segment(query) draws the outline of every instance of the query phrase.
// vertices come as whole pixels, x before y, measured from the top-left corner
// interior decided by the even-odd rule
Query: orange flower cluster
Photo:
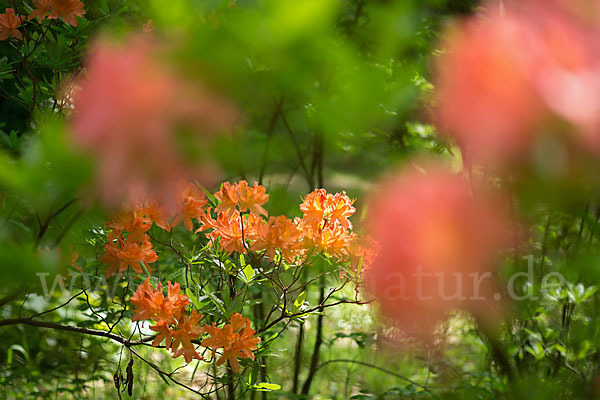
[[[217,213],[217,219],[212,219],[209,209],[202,217],[202,226],[196,231],[213,230],[206,234],[213,242],[220,241],[220,247],[228,253],[234,252],[245,253],[249,250],[263,252],[273,260],[278,252],[290,264],[296,257],[304,255],[310,248],[318,252],[322,251],[334,256],[341,260],[350,261],[356,266],[361,258],[364,264],[374,257],[372,243],[361,239],[351,231],[353,226],[349,219],[355,212],[352,202],[345,192],[330,194],[323,189],[318,189],[306,196],[300,207],[304,217],[291,220],[284,216],[270,217],[265,221],[262,216],[268,217],[267,211],[262,207],[268,200],[265,188],[255,182],[252,187],[245,181],[232,184],[226,182],[214,196],[222,202],[213,210]]]
[[[122,235],[116,241],[105,244],[105,254],[99,259],[104,263],[108,265],[106,272],[107,277],[118,271],[119,275],[130,267],[138,274],[142,274],[143,270],[141,265],[142,261],[150,271],[148,264],[156,262],[159,259],[156,253],[152,248],[152,244],[149,240],[148,236],[144,235],[142,242],[133,242],[129,238],[125,239]]]
[[[352,202],[345,192],[337,193],[334,195],[327,193],[325,189],[317,189],[305,197],[304,202],[300,205],[300,209],[304,214],[303,219],[306,224],[327,225],[329,221],[331,225],[338,224],[347,229],[352,229],[352,225],[348,218],[352,216],[356,211],[352,204]]]
[[[163,285],[159,282],[155,290],[150,282],[150,277],[148,277],[145,282],[139,285],[136,291],[130,300],[136,307],[135,313],[131,321],[153,320],[157,322],[164,320],[171,324],[176,320],[181,319],[184,314],[185,308],[190,303],[188,297],[180,293],[180,287],[179,283],[172,284],[168,281],[167,297],[163,296]]]
[[[204,214],[203,208],[207,203],[204,193],[195,185],[187,182],[180,182],[179,189],[178,202],[180,209],[171,225],[172,226],[176,226],[181,221],[183,221],[184,225],[189,231],[193,231],[193,224],[192,219],[196,219],[200,220]]]
[[[266,223],[260,215],[268,216],[267,211],[262,207],[269,199],[265,187],[254,182],[253,186],[249,186],[247,181],[243,180],[232,184],[225,182],[219,191],[215,192],[215,198],[221,202],[215,207],[214,211],[217,215],[216,219],[212,218],[209,211],[203,216],[202,225],[198,231],[213,229],[206,236],[214,242],[219,238],[221,247],[228,253],[235,251],[242,253],[247,253],[247,241],[254,243],[263,235],[267,235]],[[256,251],[266,249],[266,247],[258,248],[252,243],[251,248]],[[273,247],[269,252],[274,257],[275,251]]]
[[[139,286],[130,301],[135,307],[135,313],[131,321],[138,321],[151,320],[157,323],[149,328],[158,333],[151,345],[157,346],[165,340],[165,347],[173,353],[173,358],[183,355],[187,363],[194,359],[202,359],[202,357],[198,354],[192,341],[204,333],[204,329],[198,325],[202,315],[193,310],[189,316],[185,314],[185,309],[190,303],[188,297],[180,293],[180,287],[179,283],[172,284],[168,281],[167,297],[164,296],[162,284],[159,282],[156,288],[152,287],[149,276],[144,283]]]
[[[233,371],[238,373],[239,369],[239,364],[238,359],[243,358],[256,359],[252,351],[256,349],[261,340],[260,338],[254,336],[256,332],[250,327],[250,322],[248,318],[244,318],[241,314],[236,313],[231,316],[228,324],[221,328],[216,327],[214,321],[212,326],[205,325],[204,329],[211,335],[202,341],[202,346],[212,348],[213,358],[217,349],[222,348],[223,352],[220,358],[216,361],[216,365],[220,365],[228,361]]]
[[[17,28],[23,23],[24,17],[20,16],[16,16],[13,8],[6,8],[5,13],[0,14],[0,41],[8,38],[13,37],[17,39],[22,40],[22,34]]]
[[[173,359],[183,355],[186,362],[190,362],[194,359],[204,359],[196,351],[193,341],[206,332],[211,336],[202,341],[202,346],[212,348],[213,357],[217,349],[222,348],[224,353],[215,364],[220,365],[229,360],[231,367],[236,372],[240,371],[237,359],[242,358],[254,359],[253,351],[261,340],[254,336],[255,332],[250,326],[250,321],[238,313],[231,315],[229,323],[222,328],[218,328],[213,321],[212,326],[198,326],[202,315],[194,310],[188,315],[184,311],[190,303],[189,298],[185,295],[180,293],[180,284],[168,282],[167,297],[164,296],[162,284],[159,282],[155,288],[151,285],[149,276],[144,283],[140,284],[130,301],[135,307],[134,314],[131,321],[143,321],[150,320],[156,323],[149,328],[158,333],[151,345],[157,346],[165,341],[165,347],[173,353]]]
[[[353,206],[353,201],[343,192],[332,194],[328,193],[323,189],[317,189],[305,197],[299,209],[303,212],[303,218],[296,218],[295,223],[301,233],[303,247],[307,249],[313,249],[318,252],[322,251],[344,262],[349,262],[355,271],[357,279],[362,272],[369,268],[376,256],[378,245],[376,241],[369,236],[363,238],[351,230],[353,226],[349,218],[357,211]]]
[[[213,231],[205,235],[214,243],[219,239],[221,248],[229,254],[234,251],[241,253],[246,253],[246,249],[244,244],[246,240],[254,236],[254,225],[251,221],[251,217],[246,215],[242,216],[235,214],[229,216],[224,212],[218,214],[216,220],[211,217],[210,210],[203,216],[202,225],[196,232],[208,229],[213,229]]]
[[[220,248],[229,254],[234,253],[260,252],[274,260],[278,254],[288,263],[293,263],[296,258],[304,256],[308,250],[321,251],[356,266],[362,263],[363,269],[369,265],[374,256],[373,242],[361,238],[352,231],[352,224],[349,219],[355,212],[352,202],[345,192],[330,194],[323,189],[318,189],[306,196],[300,207],[304,217],[292,220],[284,216],[269,216],[263,206],[269,198],[264,187],[255,182],[251,187],[245,180],[235,183],[224,183],[214,196],[221,202],[214,208],[215,218],[211,215],[211,207],[206,207],[208,202],[204,194],[196,185],[183,181],[179,182],[177,201],[175,207],[166,207],[155,197],[150,197],[134,207],[117,212],[106,224],[111,231],[108,236],[109,243],[105,245],[106,254],[100,259],[108,265],[107,276],[117,271],[122,274],[130,266],[138,273],[142,273],[141,261],[148,265],[158,259],[147,234],[153,223],[167,231],[182,221],[188,231],[193,231],[195,219],[201,226],[194,232],[207,231],[205,235],[214,243],[219,242]]]
[[[115,213],[105,224],[110,230],[102,261],[108,264],[107,275],[124,272],[130,267],[138,273],[142,273],[142,263],[149,264],[157,261],[158,257],[152,246],[148,232],[154,224],[168,232],[181,221],[188,231],[193,231],[195,219],[201,225],[196,231],[210,231],[205,234],[213,243],[218,241],[223,251],[244,253],[248,251],[261,252],[273,260],[278,255],[289,263],[306,254],[308,250],[314,248],[356,265],[369,263],[374,256],[372,240],[359,238],[353,231],[349,218],[355,211],[351,200],[345,193],[329,194],[322,188],[308,195],[300,206],[305,216],[291,220],[284,216],[269,216],[263,206],[269,198],[264,187],[255,182],[251,187],[246,181],[224,184],[214,197],[221,202],[214,208],[214,218],[205,195],[196,185],[181,180],[175,207],[166,207],[156,196],[152,196],[130,207]],[[152,345],[157,346],[164,342],[166,348],[172,352],[174,358],[183,355],[186,362],[202,358],[197,352],[193,341],[204,334],[209,334],[200,344],[211,349],[214,356],[219,348],[224,351],[215,364],[220,365],[228,361],[233,371],[239,372],[239,358],[254,359],[254,352],[261,340],[250,326],[250,320],[237,313],[232,315],[228,323],[219,328],[216,324],[199,326],[202,315],[194,310],[189,315],[185,311],[191,300],[181,292],[180,284],[168,282],[166,297],[161,282],[153,288],[149,277],[138,288],[130,300],[135,307],[133,321],[154,321],[150,329],[157,333]]]
[[[266,193],[266,189],[255,181],[253,187],[248,186],[247,181],[243,180],[231,185],[227,182],[224,183],[219,191],[215,193],[215,197],[221,202],[215,209],[215,213],[225,212],[229,217],[238,211],[242,213],[248,211],[252,214],[257,216],[262,215],[268,215],[267,211],[261,206],[268,201],[269,197]]]
[[[283,258],[288,262],[292,262],[302,249],[300,238],[300,231],[293,221],[284,216],[270,217],[267,222],[262,220],[256,227],[255,241],[251,245],[252,251],[265,251],[266,255],[273,259],[275,255],[276,250],[279,249]]]
[[[305,248],[313,248],[317,251],[322,251],[340,258],[346,255],[350,244],[357,239],[357,235],[351,232],[352,224],[349,219],[355,212],[351,199],[343,192],[333,195],[328,193],[323,189],[317,189],[305,197],[299,209],[304,213],[302,219],[297,219],[297,224],[302,233]]]
[[[116,272],[120,275],[130,267],[138,274],[142,274],[143,270],[141,265],[142,261],[149,268],[148,264],[156,262],[158,258],[146,233],[152,225],[152,220],[148,219],[142,209],[134,209],[129,211],[124,210],[117,213],[108,221],[105,224],[111,231],[108,235],[109,242],[105,244],[105,254],[99,259],[104,263],[108,265],[106,272],[106,276],[110,276]],[[125,232],[129,232],[126,237]]]
[[[203,214],[202,208],[207,202],[204,194],[196,185],[182,181],[179,184],[178,204],[170,213],[169,208],[164,206],[154,197],[150,197],[139,204],[129,209],[124,209],[114,214],[105,224],[111,231],[107,237],[109,241],[105,246],[105,253],[99,260],[109,265],[105,275],[109,276],[118,271],[120,275],[130,267],[137,273],[143,273],[141,262],[147,264],[156,262],[158,257],[146,232],[155,224],[164,230],[168,231],[182,221],[188,230],[193,230],[192,218],[200,219]]]
[[[80,0],[34,0],[34,10],[29,14],[28,19],[31,20],[38,18],[40,24],[46,17],[49,19],[55,19],[62,18],[64,22],[75,27],[77,26],[78,22],[76,17],[81,17],[85,14],[84,5]]]
[[[65,23],[76,27],[78,23],[76,17],[81,17],[85,14],[84,5],[80,0],[34,0],[34,9],[26,19],[31,20],[37,18],[40,24],[46,17],[49,19],[55,19],[62,18]],[[23,16],[16,16],[14,8],[6,8],[5,13],[0,14],[0,41],[13,37],[22,41],[22,35],[18,28],[26,18]]]
[[[224,183],[219,191],[215,193],[215,198],[221,202],[214,210],[217,215],[216,220],[211,217],[209,211],[205,214],[200,231],[212,229],[207,235],[214,243],[218,238],[222,249],[229,253],[236,251],[240,253],[246,253],[248,249],[255,251],[264,251],[269,257],[274,258],[278,249],[288,262],[292,262],[302,249],[300,243],[300,233],[294,222],[284,216],[270,217],[266,222],[261,216],[268,217],[268,213],[262,206],[267,202],[269,198],[264,187],[256,182],[251,186],[243,179],[237,183]]]
[[[207,211],[203,218],[203,224],[199,230],[214,229],[205,235],[213,242],[219,240],[221,248],[228,253],[235,251],[241,253],[247,253],[247,249],[258,252],[263,251],[271,258],[275,257],[277,249],[287,261],[291,262],[302,252],[300,233],[294,222],[284,216],[271,217],[266,221],[260,217],[253,214],[240,215],[239,213],[229,216],[225,210],[218,215],[215,221]]]

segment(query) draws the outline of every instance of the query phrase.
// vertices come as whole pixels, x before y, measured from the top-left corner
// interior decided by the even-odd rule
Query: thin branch
[[[35,320],[30,317],[26,318],[19,318],[0,320],[0,326],[16,325],[20,324],[65,331],[107,338],[122,344],[127,347],[139,345],[148,345],[148,338],[137,341],[131,341],[116,334],[95,329],[92,329],[69,325],[66,325],[52,322]]]
[[[174,383],[206,399],[210,397],[203,393],[173,378],[172,375],[176,370],[171,373],[167,373],[152,363],[141,356],[133,349],[129,348],[129,350],[141,360],[143,361],[160,374],[164,377],[166,377]]]
[[[320,348],[323,342],[324,301],[326,301],[325,294],[325,281],[323,276],[320,283],[319,300],[320,307],[318,308],[319,314],[317,318],[317,328],[315,338],[315,342],[307,377],[302,388],[302,394],[306,395],[309,393],[312,382],[317,371],[320,352]]]
[[[270,121],[269,126],[267,132],[267,140],[264,153],[258,180],[260,185],[262,183],[267,164],[270,145],[271,141],[274,131],[277,120],[282,111],[283,97],[280,100],[276,102],[276,108],[274,113]]]
[[[282,121],[292,140],[294,147],[296,151],[300,166],[304,173],[305,173],[310,190],[314,190],[314,180],[313,175],[308,170],[304,161],[304,157],[301,150],[300,146],[287,120],[283,111],[280,112]]]

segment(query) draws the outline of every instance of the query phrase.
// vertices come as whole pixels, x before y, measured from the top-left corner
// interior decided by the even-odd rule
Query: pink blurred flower
[[[520,12],[523,24],[529,26],[522,39],[527,46],[533,60],[530,78],[533,86],[550,111],[574,126],[575,138],[584,146],[592,145],[595,151],[600,151],[600,3],[596,0],[581,0],[568,2],[564,0],[536,1],[531,0],[522,5]]]
[[[522,160],[531,155],[531,149],[540,134],[545,131],[557,130],[556,120],[561,119],[569,123],[577,141],[584,146],[592,144],[600,151],[600,19],[600,3],[596,0],[526,0],[507,3],[504,14],[490,10],[498,10],[497,3],[490,3],[488,12],[476,19],[470,19],[453,28],[446,37],[445,50],[438,63],[436,120],[442,131],[454,137],[467,156],[479,161],[504,163]]]
[[[72,129],[76,143],[94,154],[98,162],[99,186],[103,200],[110,204],[116,204],[122,200],[137,201],[151,192],[165,193],[165,200],[175,198],[179,178],[206,180],[211,170],[184,159],[180,134],[191,131],[200,134],[205,143],[208,135],[231,130],[239,119],[239,114],[236,108],[228,102],[191,82],[186,82],[158,58],[159,48],[142,38],[134,38],[121,45],[102,41],[93,46],[87,65],[86,76],[74,84]],[[198,156],[206,158],[211,151],[207,148]]]
[[[493,261],[510,237],[507,214],[497,201],[487,196],[473,196],[467,182],[462,178],[438,167],[425,174],[415,170],[400,172],[381,181],[374,192],[369,212],[369,222],[371,233],[380,246],[379,251],[372,265],[366,272],[365,278],[367,286],[377,299],[383,315],[389,318],[410,335],[423,339],[430,337],[437,323],[443,320],[453,308],[460,307],[472,311],[484,324],[498,317],[502,304],[494,298],[496,287],[493,271]]]
[[[466,21],[450,31],[446,37],[446,51],[439,60],[437,82],[437,121],[443,131],[452,135],[464,152],[477,160],[489,160],[496,161],[524,157],[532,142],[534,130],[539,121],[543,106],[541,101],[529,82],[528,72],[531,62],[527,49],[522,42],[523,26],[519,20],[509,16],[490,15],[487,19]]]

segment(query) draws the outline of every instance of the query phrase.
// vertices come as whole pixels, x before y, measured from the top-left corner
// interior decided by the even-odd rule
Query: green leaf
[[[185,291],[186,296],[188,297],[196,309],[198,310],[200,309],[200,305],[197,298],[191,289],[191,288],[187,287]]]
[[[147,276],[151,276],[151,275],[148,268],[147,267],[145,263],[146,262],[140,261],[140,265],[142,266],[143,271]]]
[[[272,391],[281,389],[281,385],[270,383],[262,382],[252,386],[253,389],[257,391]]]
[[[206,197],[209,202],[210,206],[215,207],[220,203],[208,189],[201,185],[196,185],[201,188],[201,190],[205,193]]]
[[[22,354],[25,359],[25,360],[29,361],[29,354],[25,349],[24,347],[18,344],[14,344],[10,346],[9,349],[11,352],[11,356],[12,358],[12,353],[15,351],[22,353]]]
[[[294,302],[293,311],[293,313],[296,313],[304,303],[306,298],[306,291],[302,291],[298,296]]]
[[[252,268],[250,264],[248,264],[243,270],[243,275],[244,273],[246,283],[249,283],[253,277],[254,277],[255,273],[254,269]]]
[[[565,347],[560,344],[554,344],[551,348],[557,351],[563,356],[565,356],[567,353],[567,351]]]
[[[99,8],[103,14],[105,16],[111,15],[110,14],[110,9],[106,1],[107,0],[99,0]]]
[[[12,148],[12,143],[10,138],[8,134],[7,134],[2,130],[0,128],[0,144],[1,144],[7,148],[10,149]]]
[[[205,289],[204,288],[204,292],[206,296],[210,299],[212,303],[216,305],[219,310],[225,315],[227,314],[224,302],[213,294]]]
[[[585,293],[581,296],[580,301],[581,302],[582,302],[586,300],[591,297],[591,296],[597,292],[598,288],[594,286],[591,286],[586,289]]]
[[[236,272],[237,271],[237,267],[231,260],[227,259],[225,261],[224,267],[226,271],[230,274],[233,274],[232,271]]]
[[[202,296],[197,300],[198,302],[197,307],[196,305],[197,310],[200,310],[212,302],[208,296]]]
[[[267,339],[263,342],[261,342],[261,347],[275,339],[279,336],[280,332],[276,332]]]

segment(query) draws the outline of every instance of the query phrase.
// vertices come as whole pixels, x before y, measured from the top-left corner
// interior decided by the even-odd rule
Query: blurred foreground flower
[[[491,198],[474,196],[465,180],[458,176],[439,168],[435,168],[426,174],[416,171],[406,171],[382,181],[374,193],[369,213],[370,229],[380,248],[371,268],[366,271],[367,286],[377,298],[383,314],[393,320],[404,331],[410,335],[426,340],[433,332],[437,323],[444,319],[454,307],[468,308],[482,323],[494,322],[501,305],[494,298],[496,288],[492,268],[493,259],[509,239],[508,217],[502,207]]]
[[[445,51],[438,64],[436,117],[440,128],[454,138],[470,159],[501,164],[526,160],[531,154],[532,146],[540,134],[564,130],[560,120],[571,125],[565,132],[567,137],[573,135],[575,143],[587,148],[591,144],[596,151],[600,151],[600,4],[592,0],[571,1],[561,0],[528,0],[521,2],[508,2],[504,13],[500,13],[496,2],[490,3],[488,12],[481,18],[471,19],[453,28],[446,36]]]
[[[236,108],[225,100],[191,82],[186,81],[158,59],[160,49],[142,38],[134,38],[121,45],[100,41],[93,46],[87,66],[86,77],[77,82],[73,97],[74,111],[72,119],[72,129],[76,143],[93,153],[97,160],[101,195],[106,204],[114,205],[124,199],[134,202],[155,191],[159,191],[165,201],[175,199],[180,178],[195,179],[206,182],[212,170],[207,160],[197,160],[209,153],[207,137],[216,133],[231,131],[239,120],[239,114]],[[203,139],[199,152],[186,160],[183,152],[192,149],[200,137]]]

